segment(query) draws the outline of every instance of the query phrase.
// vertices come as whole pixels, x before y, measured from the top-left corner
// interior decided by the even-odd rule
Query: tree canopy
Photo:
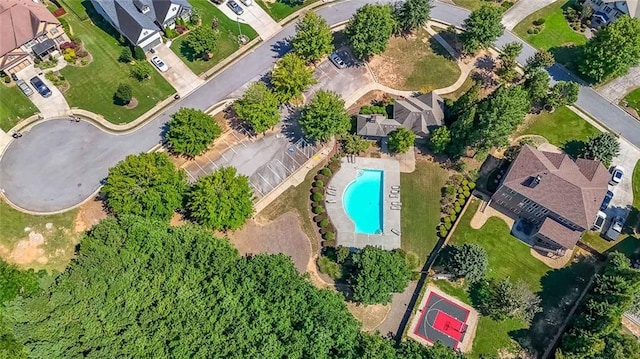
[[[488,265],[488,256],[484,248],[476,244],[467,244],[469,243],[458,246],[449,247],[451,251],[445,264],[448,271],[458,277],[463,277],[471,282],[476,282],[484,278]]]
[[[476,53],[478,50],[489,47],[496,39],[502,35],[504,31],[504,27],[501,23],[502,11],[499,7],[488,5],[484,5],[478,9],[473,11],[463,23],[464,32],[460,35],[460,39],[464,52],[471,54]]]
[[[429,19],[431,9],[433,6],[430,0],[405,0],[404,2],[400,2],[395,5],[395,15],[398,31],[402,33],[407,33],[417,29],[425,25]]]
[[[224,167],[208,175],[200,177],[187,194],[186,208],[190,217],[198,223],[219,230],[234,230],[240,228],[253,213],[252,191],[250,187],[248,177],[241,175],[237,175],[237,170],[233,167]]]
[[[540,306],[541,300],[524,282],[520,281],[513,283],[507,277],[500,280],[485,280],[475,285],[474,291],[477,293],[477,300],[482,314],[490,316],[497,320],[502,320],[508,318],[516,318],[527,322],[531,322],[536,314],[542,310]]]
[[[585,143],[580,155],[580,157],[589,159],[602,161],[607,166],[615,156],[619,153],[620,145],[616,137],[612,134],[608,132],[603,132],[603,133],[589,137],[588,141]]]
[[[523,47],[522,43],[518,42],[511,42],[504,45],[500,54],[499,59],[501,64],[498,73],[506,82],[511,82],[518,76],[515,70],[517,63],[517,58],[521,51]]]
[[[443,153],[447,149],[451,142],[451,133],[449,129],[445,126],[441,126],[434,131],[431,135],[429,139],[429,145],[431,149],[434,153]]]
[[[250,85],[241,98],[236,101],[234,105],[237,116],[247,122],[252,128],[255,133],[262,133],[275,126],[280,120],[280,114],[279,107],[280,103],[276,95],[262,82],[255,82]]]
[[[574,104],[578,99],[579,90],[579,86],[576,82],[570,81],[559,81],[550,89],[549,93],[546,98],[546,102],[551,105],[556,107]]]
[[[579,69],[581,73],[599,82],[619,76],[626,73],[631,66],[637,65],[640,61],[640,19],[634,18],[624,15],[612,22],[601,30],[597,31],[594,37],[590,39],[584,47],[584,51],[579,65]]]
[[[168,123],[168,130],[165,135],[167,141],[170,149],[175,153],[185,155],[189,157],[194,157],[202,154],[215,139],[219,137],[222,131],[220,126],[212,117],[200,110],[186,108],[182,108],[172,115],[171,119]]]
[[[366,4],[359,8],[346,26],[345,34],[349,41],[354,54],[358,59],[365,60],[374,55],[379,54],[385,51],[388,41],[393,33],[396,26],[393,7],[391,5],[371,4]]]
[[[132,89],[130,85],[125,83],[120,83],[118,86],[114,95],[114,102],[119,105],[126,105],[130,103],[133,97]]]
[[[210,27],[206,26],[198,26],[198,27],[190,31],[182,46],[187,46],[194,53],[199,56],[204,57],[209,53],[215,50],[216,46],[217,46],[218,32]]]
[[[388,146],[390,151],[394,153],[405,153],[414,146],[415,138],[415,134],[410,130],[404,127],[399,127],[392,131],[388,135]]]
[[[279,98],[281,102],[287,102],[299,96],[310,86],[318,82],[313,76],[313,69],[307,67],[304,60],[295,53],[288,53],[276,63],[271,75],[271,83],[273,86],[276,94]]]
[[[527,59],[526,68],[527,69],[546,68],[551,66],[554,64],[555,60],[552,53],[546,50],[540,50],[531,57]]]
[[[113,167],[109,169],[109,173],[101,190],[107,206],[111,212],[118,216],[130,214],[151,218],[157,218],[168,220],[182,204],[183,195],[186,189],[185,174],[182,170],[177,170],[165,153],[142,153],[138,155],[130,155]]]
[[[535,106],[537,105],[541,105],[548,96],[549,90],[549,83],[550,79],[548,73],[542,68],[537,67],[532,69],[526,73],[526,78],[524,84],[525,89],[528,91],[531,100],[531,104]]]
[[[322,141],[327,141],[334,135],[339,135],[347,133],[351,126],[350,117],[344,107],[345,104],[338,94],[334,92],[321,89],[316,92],[314,97],[303,110],[299,122],[306,137],[313,140]]]
[[[411,275],[411,270],[405,259],[405,257],[400,251],[387,251],[377,247],[367,246],[359,252],[353,254],[352,259],[354,263],[354,272],[351,279],[353,286],[353,299],[364,304],[377,304],[375,303],[388,304],[391,300],[391,294],[404,291],[407,285]]]
[[[530,100],[529,95],[522,85],[510,87],[501,87],[485,99],[479,103],[476,115],[475,128],[475,148],[488,149],[494,146],[498,147],[503,146],[508,143],[508,137],[524,119],[530,108]]]
[[[314,63],[321,59],[323,56],[327,55],[333,51],[333,34],[325,19],[312,11],[307,11],[301,19],[296,24],[296,33],[291,42],[292,47],[294,52],[308,63]]]
[[[342,147],[344,151],[348,154],[358,154],[367,150],[369,146],[369,142],[361,137],[357,135],[353,134],[346,134],[341,137],[342,143]]]

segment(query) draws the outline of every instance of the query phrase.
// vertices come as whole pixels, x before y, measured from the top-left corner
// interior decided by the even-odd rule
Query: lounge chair
[[[400,234],[400,231],[394,228],[392,228],[391,231],[393,233],[399,236],[400,236],[401,232]]]
[[[399,190],[400,188],[400,186],[391,186],[391,189],[395,190]]]
[[[402,203],[400,202],[391,202],[391,205],[398,206],[402,206]]]
[[[327,186],[327,189],[330,190],[335,190],[333,191],[337,190],[334,186]]]
[[[391,194],[390,193],[389,198],[398,198],[398,194]]]
[[[327,192],[326,194],[330,196],[336,196],[336,193]]]
[[[327,199],[326,202],[327,203],[336,203],[336,200],[331,199]]]
[[[397,206],[391,206],[390,209],[393,210],[401,210],[401,207]]]
[[[393,194],[397,194],[401,191],[397,190],[391,190],[390,192]]]

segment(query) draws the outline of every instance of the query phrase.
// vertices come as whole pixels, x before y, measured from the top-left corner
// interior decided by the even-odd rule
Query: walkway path
[[[501,21],[507,30],[513,30],[514,27],[525,18],[531,14],[559,0],[518,0],[514,6],[513,6],[504,13]]]
[[[59,211],[80,203],[95,193],[106,176],[108,169],[129,154],[148,151],[161,142],[164,128],[169,116],[181,107],[204,109],[227,98],[238,89],[268,73],[277,59],[290,49],[286,39],[295,34],[295,23],[290,23],[275,36],[263,42],[244,57],[235,62],[199,88],[166,108],[159,114],[133,132],[123,135],[108,134],[88,123],[72,124],[68,121],[47,121],[36,125],[21,138],[8,146],[0,162],[0,187],[11,202],[24,209],[45,212]],[[640,122],[587,87],[582,85],[577,106],[632,142],[635,146],[640,147]],[[390,4],[393,0],[347,0],[333,3],[318,9],[317,13],[325,18],[330,25],[340,24],[348,20],[357,9],[366,3],[385,2]],[[460,26],[469,13],[467,9],[435,1],[431,16],[442,22]],[[495,43],[499,47],[511,41],[523,42],[524,49],[517,60],[522,64],[537,51],[508,31]],[[554,80],[575,79],[565,68],[555,65],[549,71]]]
[[[640,66],[637,66],[630,69],[628,74],[613,80],[610,82],[598,88],[597,91],[600,95],[612,102],[617,103],[625,97],[630,92],[636,88],[640,88]]]

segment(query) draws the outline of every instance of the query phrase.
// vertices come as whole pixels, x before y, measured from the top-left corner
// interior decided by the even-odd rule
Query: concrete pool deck
[[[400,228],[401,220],[401,210],[391,210],[391,202],[401,202],[401,189],[398,198],[390,198],[392,187],[400,186],[400,163],[394,159],[384,159],[356,157],[354,163],[349,162],[346,157],[341,160],[341,168],[332,178],[327,186],[335,188],[336,195],[327,195],[325,200],[336,203],[326,202],[327,212],[337,231],[336,241],[338,245],[354,248],[363,248],[368,245],[381,247],[386,250],[400,248],[401,244]],[[344,193],[349,184],[357,178],[358,170],[383,170],[383,190],[382,206],[383,216],[383,234],[367,234],[355,232],[355,225],[351,217],[347,214],[343,205],[343,199]],[[397,230],[397,234],[392,232]]]

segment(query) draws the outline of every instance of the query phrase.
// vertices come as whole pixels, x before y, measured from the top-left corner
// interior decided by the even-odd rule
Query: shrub
[[[84,49],[81,48],[76,51],[76,55],[81,58],[87,57],[88,56],[88,52]]]
[[[451,229],[452,225],[451,223],[445,223],[444,225],[444,229],[445,227],[447,231]]]
[[[313,185],[315,186],[313,187],[323,188],[324,186],[324,184],[322,180],[316,180]]]
[[[533,21],[533,23],[534,25],[539,26],[543,25],[545,23],[546,19],[544,18],[540,18]]]
[[[454,209],[450,209],[449,211],[449,215],[456,215],[456,213]]]
[[[465,200],[466,198],[463,193],[461,193],[458,195],[458,199]]]
[[[150,78],[152,70],[151,66],[145,61],[145,62],[139,61],[141,62],[137,62],[133,65],[132,66],[130,71],[130,75],[139,81],[142,81],[146,79]]]
[[[451,223],[454,223],[456,221],[457,217],[457,215],[456,214],[452,214],[449,216],[448,217]]]
[[[474,182],[469,182],[468,186],[470,190],[472,190],[476,187],[476,183]]]
[[[470,191],[466,190],[465,190],[463,194],[464,194],[465,198],[469,198],[471,195]]]
[[[322,175],[327,176],[325,177],[330,177],[332,175],[332,171],[328,168],[326,167],[324,168],[320,171]]]
[[[119,84],[117,89],[114,95],[114,98],[118,104],[123,105],[129,104],[132,98],[132,90],[131,86],[127,84],[123,83]]]
[[[462,186],[467,186],[469,182],[468,180],[464,179],[463,179],[461,183]]]
[[[76,54],[73,48],[68,48],[64,50],[63,55],[64,59],[68,62],[74,62],[76,58]]]
[[[319,214],[313,217],[313,221],[316,223],[320,222],[322,220],[327,218],[326,214],[322,213],[323,214]]]
[[[128,46],[123,48],[118,59],[120,62],[127,63],[131,62],[133,60],[133,56],[130,46],[129,48]]]
[[[317,214],[321,214],[324,213],[324,208],[321,206],[317,206],[313,207],[313,213]],[[325,220],[327,219],[322,219]]]
[[[133,57],[137,60],[144,60],[146,59],[145,52],[140,46],[135,46],[133,53]]]
[[[465,202],[466,201],[462,200],[458,199],[454,204],[454,206],[460,206],[460,207],[464,206]]]
[[[333,279],[339,279],[341,276],[341,269],[340,265],[334,262],[327,257],[321,256],[318,260],[317,264],[320,272],[329,275]]]
[[[470,188],[469,189],[468,185],[464,185],[463,187],[462,185],[463,193],[468,192],[469,192]]]
[[[535,32],[535,28],[529,28],[528,30],[527,28],[527,33],[530,34],[534,34]]]
[[[11,82],[11,78],[8,76],[4,76],[3,80],[5,84],[6,82],[7,84]]]
[[[324,234],[323,238],[326,240],[334,240],[335,238],[335,233],[333,232],[328,232]]]
[[[505,1],[501,3],[501,7],[505,9],[505,10],[511,8],[514,4],[514,2],[510,1]]]
[[[456,205],[454,208],[455,211],[458,215],[461,212],[462,208],[461,206]]]
[[[450,217],[448,216],[443,218],[443,221],[446,225],[446,223],[450,223],[451,221]]]
[[[166,38],[172,39],[178,36],[179,35],[176,29],[167,28],[164,30]]]
[[[537,29],[534,29],[533,33],[535,34],[539,34],[540,33],[540,29],[539,28],[535,28]]]
[[[324,219],[319,222],[320,229],[321,228],[326,228],[329,224],[328,220],[326,219]]]
[[[318,192],[314,193],[313,192],[312,198],[314,202],[319,202],[323,200],[323,194]]]
[[[448,230],[446,228],[442,227],[441,226],[438,232],[438,234],[441,238],[445,238],[447,236],[448,232]]]

